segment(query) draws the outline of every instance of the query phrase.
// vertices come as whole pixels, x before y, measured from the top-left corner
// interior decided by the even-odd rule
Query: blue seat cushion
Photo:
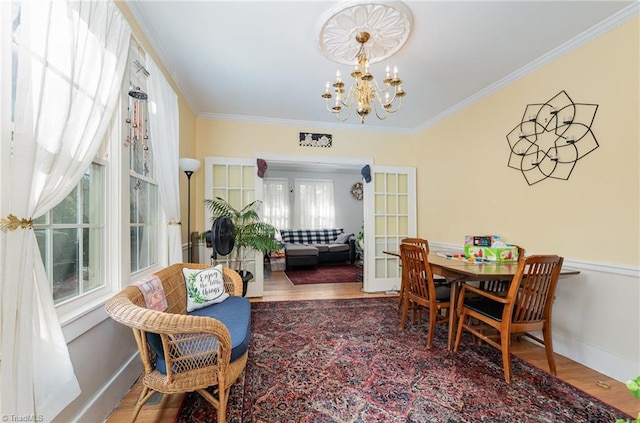
[[[187,315],[211,317],[218,320],[228,328],[231,338],[232,348],[230,361],[232,362],[243,355],[249,347],[250,337],[251,305],[249,301],[246,297],[231,296],[222,302],[192,311]],[[166,374],[166,364],[163,352],[161,339],[159,335],[154,333],[147,333],[147,339],[151,347],[157,356],[156,361],[156,368],[161,374]]]

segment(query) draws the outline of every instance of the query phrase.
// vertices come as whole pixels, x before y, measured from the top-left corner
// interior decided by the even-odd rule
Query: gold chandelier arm
[[[338,121],[343,122],[347,120],[350,117],[352,108],[350,107],[342,107],[342,109],[338,111],[334,110],[333,107],[328,103],[332,100],[326,99],[325,98],[326,107],[329,112],[330,112],[335,116]],[[343,105],[345,104],[341,102],[339,102]],[[334,103],[335,104],[336,103],[332,101],[332,103]]]

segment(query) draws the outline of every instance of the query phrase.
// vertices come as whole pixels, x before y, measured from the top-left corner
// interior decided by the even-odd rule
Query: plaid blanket
[[[310,244],[328,244],[335,240],[343,232],[343,228],[334,228],[330,229],[319,229],[305,230],[301,229],[297,230],[286,229],[280,230],[283,242],[287,243]]]

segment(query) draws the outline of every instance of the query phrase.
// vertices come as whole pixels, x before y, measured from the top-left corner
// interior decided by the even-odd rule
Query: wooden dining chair
[[[509,284],[510,286],[510,281],[500,280],[488,280],[486,281],[480,281],[478,285],[479,288],[485,291],[494,293],[495,295],[505,296],[508,290]],[[518,254],[518,258],[525,256],[525,250],[521,246],[513,245],[517,248]]]
[[[401,329],[404,329],[407,316],[410,308],[424,307],[429,311],[429,323],[426,347],[431,348],[436,324],[443,323],[448,324],[448,315],[441,314],[443,310],[450,311],[450,288],[446,286],[436,287],[425,249],[418,245],[406,243],[401,243],[400,248],[403,270],[406,284],[404,292],[403,309],[401,321]]]
[[[426,239],[414,237],[409,237],[401,239],[401,244],[411,244],[419,246],[423,249],[428,256],[430,251],[428,242]],[[402,306],[403,302],[404,294],[405,285],[406,287],[404,272],[402,272],[401,277],[400,290],[399,294],[398,309],[400,310]],[[446,284],[446,279],[442,278],[434,278],[434,282],[436,286],[442,286]]]
[[[525,258],[523,253],[519,258],[518,267],[505,297],[465,284],[462,288],[457,306],[459,316],[454,351],[458,352],[463,330],[466,330],[478,338],[501,350],[505,379],[508,384],[511,380],[510,351],[511,335],[518,334],[529,337],[544,345],[551,374],[557,374],[553,353],[551,326],[552,306],[559,275],[564,259],[556,255],[535,255]],[[542,341],[528,332],[541,329],[543,336]],[[483,327],[490,327],[496,330],[498,335],[486,334]],[[473,299],[466,296],[469,291],[477,296]]]

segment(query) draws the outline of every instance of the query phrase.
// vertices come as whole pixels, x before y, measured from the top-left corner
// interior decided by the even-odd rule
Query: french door
[[[417,231],[416,202],[416,168],[403,167],[377,166],[373,165],[371,169],[371,183],[364,183],[364,223],[365,243],[363,289],[365,292],[398,291],[400,286],[400,262],[398,258],[384,253],[384,251],[398,251],[401,238],[416,236]],[[205,200],[220,197],[230,202],[236,209],[240,209],[256,199],[262,199],[262,179],[257,178],[255,159],[248,159],[217,157],[205,157]],[[248,283],[247,297],[263,296],[264,291],[264,279],[263,258],[261,252],[255,252],[255,257],[246,267],[255,277]],[[209,210],[205,208],[205,228],[210,228],[212,223]],[[225,257],[218,256],[218,263],[225,264]],[[206,253],[209,258],[212,250],[208,248]]]
[[[261,196],[262,192],[256,193],[256,159],[227,158],[223,157],[205,157],[205,199],[212,199],[219,197],[224,199],[238,211]],[[253,255],[249,254],[249,259],[245,261],[243,269],[251,272],[255,276],[248,283],[246,297],[263,296],[264,273],[262,252],[254,251]],[[210,210],[205,205],[205,228],[211,228],[212,223]],[[218,256],[216,264],[221,264],[228,266],[228,256]],[[211,255],[212,249],[206,248],[207,261]]]
[[[363,290],[367,292],[396,291],[400,289],[400,258],[383,253],[385,251],[398,251],[401,238],[416,236],[417,230],[416,203],[416,175],[415,168],[405,167],[371,166],[371,183],[364,183],[364,231],[365,237]]]

